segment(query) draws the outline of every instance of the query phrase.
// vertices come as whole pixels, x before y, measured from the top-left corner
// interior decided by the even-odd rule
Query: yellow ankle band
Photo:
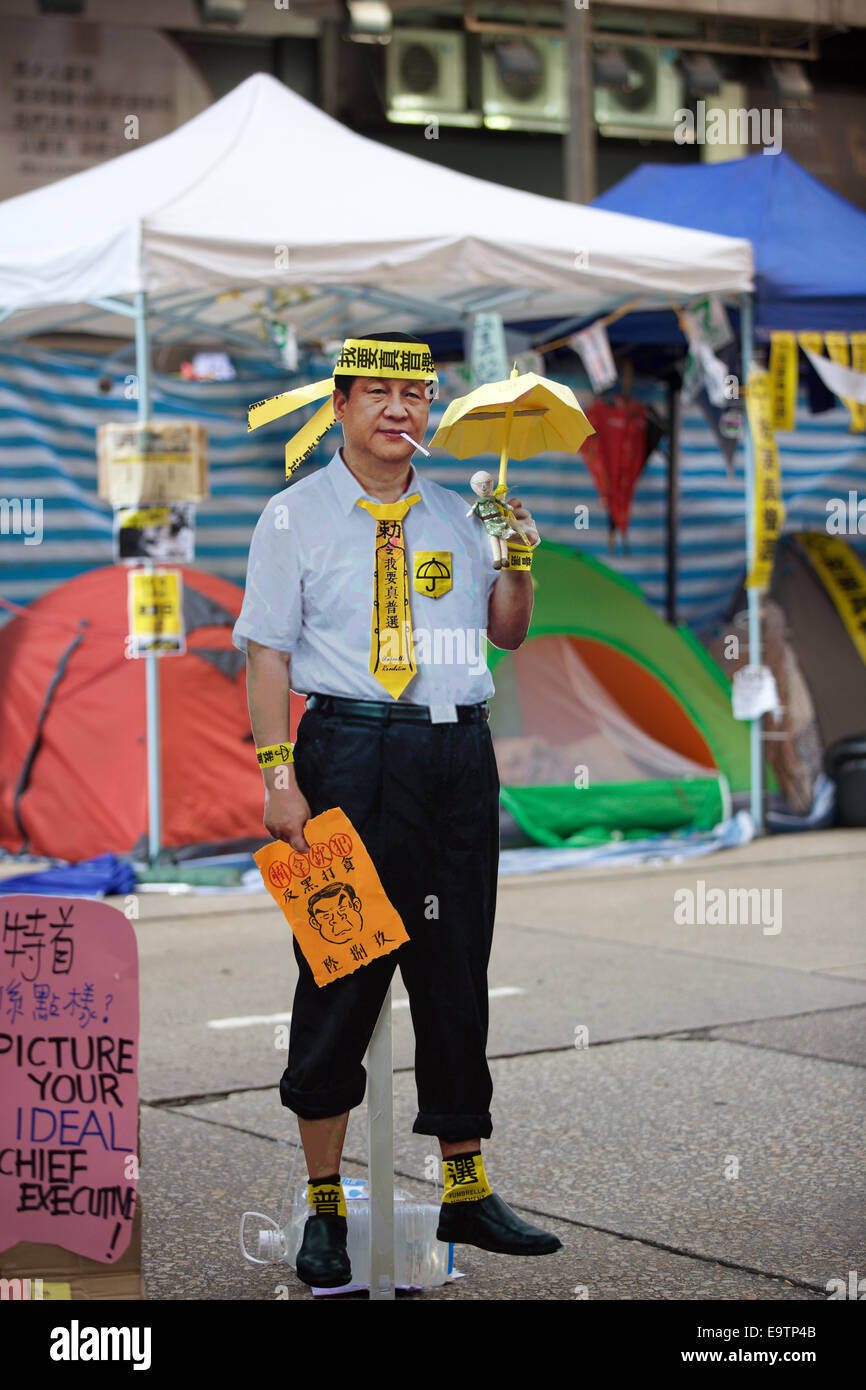
[[[484,1168],[483,1160],[481,1154],[457,1155],[443,1159],[444,1179],[444,1188],[443,1203],[479,1200],[491,1195],[491,1191]]]
[[[314,1184],[308,1181],[308,1202],[318,1214],[327,1215],[336,1215],[347,1217],[347,1210],[342,1185],[330,1183],[320,1183]]]

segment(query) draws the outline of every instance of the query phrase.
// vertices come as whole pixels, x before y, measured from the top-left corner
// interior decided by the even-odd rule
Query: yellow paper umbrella
[[[595,432],[569,387],[533,373],[518,374],[516,365],[509,379],[483,385],[450,403],[431,442],[461,459],[496,452],[500,454],[498,490],[505,491],[508,458],[525,459],[550,449],[577,453],[586,438]]]

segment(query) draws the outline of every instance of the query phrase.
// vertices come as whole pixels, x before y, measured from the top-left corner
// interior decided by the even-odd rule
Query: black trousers
[[[495,916],[499,846],[499,778],[487,720],[470,723],[371,723],[352,716],[307,709],[300,720],[294,751],[296,778],[313,816],[339,805],[362,837],[387,895],[401,917],[410,940],[395,951],[322,988],[318,986],[294,938],[299,975],[292,1012],[288,1065],[279,1084],[282,1104],[307,1120],[336,1116],[362,1103],[367,1073],[361,1063],[397,964],[409,998],[415,1037],[415,1073],[419,1111],[412,1130],[453,1142],[491,1135],[492,1082],[486,1056],[488,1021],[487,971]]]

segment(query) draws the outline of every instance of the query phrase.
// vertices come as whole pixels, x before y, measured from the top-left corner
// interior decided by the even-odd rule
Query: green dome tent
[[[682,829],[709,829],[730,815],[730,792],[749,788],[749,727],[732,718],[729,679],[685,627],[675,629],[655,614],[634,584],[594,559],[557,543],[541,541],[534,558],[535,605],[527,640],[514,652],[488,647],[488,662],[496,683],[490,722],[500,773],[501,801],[527,835],[544,846],[583,845],[619,837],[632,838]]]

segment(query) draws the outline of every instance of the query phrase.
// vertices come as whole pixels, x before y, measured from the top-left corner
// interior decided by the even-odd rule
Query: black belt
[[[433,724],[429,706],[360,700],[312,692],[306,699],[306,709],[325,714],[345,714],[370,720],[375,723],[401,722],[405,721]],[[486,701],[476,704],[455,706],[459,723],[483,722],[489,719],[489,707]]]

